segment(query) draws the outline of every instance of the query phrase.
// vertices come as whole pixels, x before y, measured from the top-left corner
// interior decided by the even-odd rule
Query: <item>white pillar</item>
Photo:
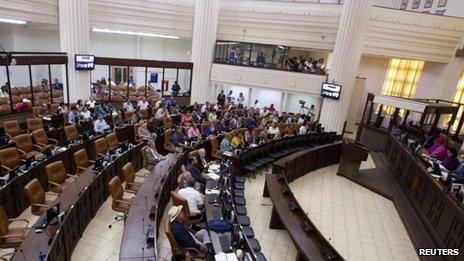
[[[68,53],[68,68],[69,96],[70,100],[67,102],[75,102],[79,99],[87,99],[90,95],[90,71],[76,71],[74,63],[75,58],[75,54],[88,54],[89,50],[89,15],[88,0],[58,0],[59,8],[59,18],[60,40],[61,51]],[[64,97],[67,97],[66,92]]]
[[[371,9],[368,0],[345,0],[342,9],[332,61],[329,72],[329,82],[333,82],[342,85],[342,90],[341,97],[339,101],[324,98],[321,110],[320,122],[325,129],[329,131],[335,131],[341,135],[346,119],[357,72],[365,37],[368,17]]]
[[[200,103],[211,100],[211,95],[213,91],[211,87],[210,80],[211,69],[213,58],[216,39],[219,7],[220,0],[202,0],[200,1],[195,1],[194,23],[192,45],[192,52],[191,59],[194,65],[193,72],[191,95],[191,101],[192,103],[196,101]]]

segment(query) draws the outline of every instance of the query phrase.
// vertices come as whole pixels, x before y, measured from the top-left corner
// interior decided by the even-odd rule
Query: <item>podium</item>
[[[343,140],[341,158],[337,175],[340,175],[348,177],[355,177],[358,173],[360,167],[361,161],[366,161],[368,156],[368,149],[363,145],[357,142],[352,139],[344,138]]]

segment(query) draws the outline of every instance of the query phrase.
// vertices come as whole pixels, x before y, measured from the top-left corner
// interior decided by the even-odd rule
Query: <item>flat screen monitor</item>
[[[325,82],[325,83],[322,84],[321,91],[321,96],[324,97],[336,100],[338,100],[340,99],[341,91],[342,86],[337,84],[333,84]]]
[[[95,65],[94,63],[95,57],[92,55],[76,54],[75,57],[75,69],[78,70],[93,70]]]

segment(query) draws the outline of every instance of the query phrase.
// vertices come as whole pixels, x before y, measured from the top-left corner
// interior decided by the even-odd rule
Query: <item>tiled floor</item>
[[[335,175],[339,165],[334,165],[316,171],[302,177],[291,183],[291,188],[303,209],[307,211],[310,218],[341,255],[348,260],[418,260],[414,247],[392,202],[342,177]],[[370,157],[368,161],[363,163],[362,168],[371,168],[376,166]]]
[[[350,260],[418,260],[414,248],[404,228],[392,202],[342,177],[335,175],[338,165],[328,167],[318,170],[291,183],[291,187],[301,205],[307,212],[310,218],[345,259]],[[272,205],[271,200],[262,197],[264,182],[264,175],[257,175],[256,179],[252,179],[246,183],[245,193],[248,213],[251,219],[251,224],[260,243],[264,254],[269,260],[295,260],[296,250],[291,241],[288,233],[284,230],[272,230],[268,228],[270,220]],[[107,199],[85,231],[83,236],[76,247],[71,260],[118,260],[119,249],[123,228],[123,222],[116,222],[110,230],[107,226],[114,220],[115,214],[111,209],[111,199]],[[159,260],[169,261],[171,257],[170,245],[161,226],[160,236],[157,241]],[[37,218],[30,214],[29,208],[19,217],[29,219],[32,225]],[[368,161],[362,164],[362,168],[370,168],[375,166],[370,156]],[[10,252],[7,250],[2,250],[0,254]]]

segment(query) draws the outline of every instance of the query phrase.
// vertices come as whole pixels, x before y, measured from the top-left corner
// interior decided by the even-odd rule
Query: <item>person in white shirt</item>
[[[139,108],[139,110],[147,110],[149,105],[149,104],[145,97],[143,99],[139,101],[137,105]]]
[[[100,113],[98,117],[98,118],[94,123],[94,131],[98,134],[104,134],[106,130],[107,131],[110,130],[110,127],[106,121],[104,120],[102,115]]]
[[[306,135],[308,130],[307,126],[306,125],[302,125],[299,129],[299,134],[302,135]]]
[[[213,110],[218,111],[220,110],[219,107],[218,103],[217,105],[216,103],[213,107]]]
[[[84,106],[82,109],[81,113],[80,111],[80,116],[81,116],[83,120],[87,121],[92,120],[92,116],[90,111]]]
[[[145,154],[148,161],[148,162],[145,167],[146,169],[151,171],[156,165],[156,164],[165,159],[166,159],[166,157],[162,155],[157,151],[155,142],[154,140],[150,140],[147,145],[148,145],[146,149],[145,150]]]
[[[260,115],[261,117],[265,117],[268,113],[267,107],[263,107],[260,111]]]
[[[130,101],[129,100],[125,100],[125,102],[123,104],[123,109],[128,112],[133,112],[135,111],[134,107]]]
[[[244,97],[242,92],[240,92],[239,95],[238,99],[237,97],[237,102],[239,107],[243,106],[244,101]]]
[[[255,100],[253,104],[250,105],[250,108],[254,109],[258,109],[259,110],[261,108],[259,104],[258,100]]]
[[[305,120],[304,116],[300,116],[298,119],[297,123],[299,124],[303,124],[305,121]]]
[[[207,102],[202,106],[201,111],[201,113],[206,113],[209,108],[210,105],[209,102]]]
[[[162,98],[156,102],[155,105],[155,109],[159,109],[160,108],[164,105],[165,99],[166,98]]]
[[[192,182],[189,182],[188,186],[179,190],[177,194],[186,200],[188,204],[190,213],[190,216],[195,216],[201,214],[201,210],[199,209],[203,209],[204,205],[204,196],[199,192],[192,187]]]
[[[280,132],[279,128],[276,125],[275,123],[271,123],[273,124],[269,127],[268,132],[268,134],[273,135],[274,135],[275,139],[280,133]]]
[[[90,109],[94,109],[95,108],[95,104],[96,102],[92,96],[88,98],[90,99],[85,103],[89,106]]]
[[[155,119],[159,121],[163,121],[164,118],[169,118],[170,116],[168,111],[166,107],[167,106],[164,106],[162,107],[156,111],[155,115]]]

